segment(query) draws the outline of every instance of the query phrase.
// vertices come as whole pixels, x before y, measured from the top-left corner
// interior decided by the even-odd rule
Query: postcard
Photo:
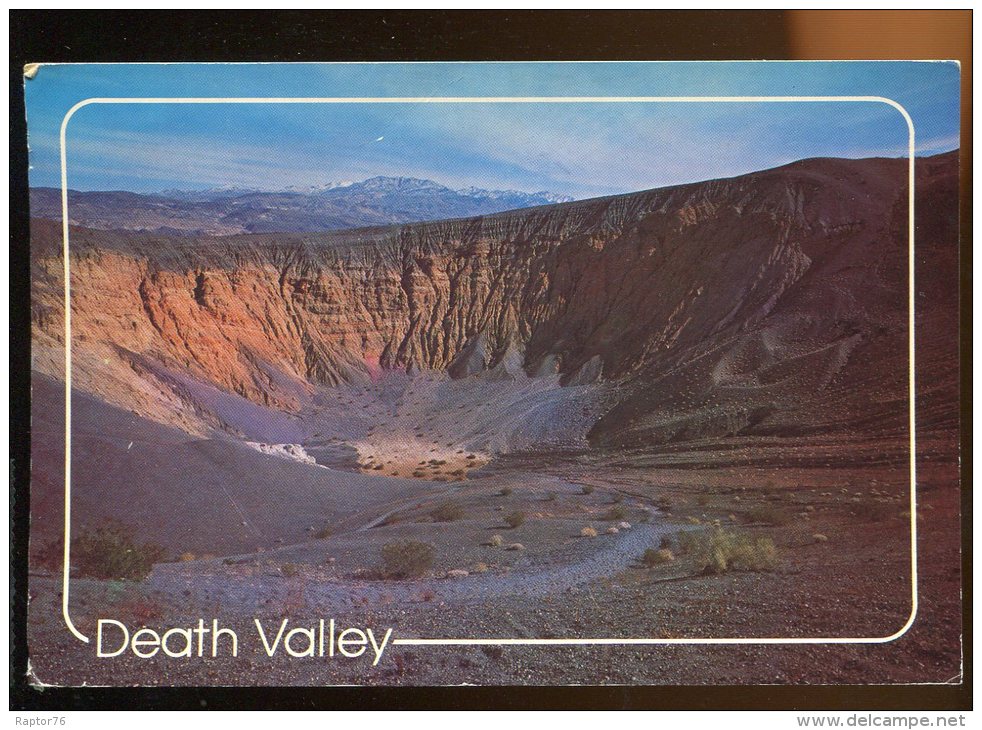
[[[953,62],[842,62],[38,64],[24,70],[30,155],[31,403],[29,677],[36,686],[136,686],[933,684],[962,682],[958,336],[959,66]]]

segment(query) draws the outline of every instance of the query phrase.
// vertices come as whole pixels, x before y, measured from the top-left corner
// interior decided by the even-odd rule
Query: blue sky
[[[67,128],[69,187],[84,190],[157,191],[170,188],[195,189],[227,185],[276,190],[387,175],[429,178],[450,186],[547,190],[580,198],[739,174],[814,156],[905,156],[908,130],[899,112],[882,103],[552,104],[162,105],[90,105],[77,112]],[[32,186],[60,186],[58,131],[65,114],[76,102],[93,97],[313,97],[572,96],[884,96],[902,103],[914,120],[919,155],[946,151],[958,147],[958,66],[952,63],[796,63],[792,62],[656,63],[286,64],[50,65],[26,84]]]

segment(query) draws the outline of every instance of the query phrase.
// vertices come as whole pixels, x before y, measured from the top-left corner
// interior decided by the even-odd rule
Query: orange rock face
[[[199,433],[214,425],[187,393],[197,382],[282,411],[297,411],[318,386],[371,380],[385,369],[449,369],[456,377],[517,363],[530,374],[558,370],[567,383],[639,378],[653,387],[612,415],[598,434],[655,428],[668,440],[686,426],[668,427],[669,411],[713,409],[711,420],[724,429],[752,426],[790,397],[832,385],[862,352],[882,360],[903,359],[906,321],[906,166],[902,160],[813,160],[739,178],[467,219],[333,233],[184,238],[79,229],[71,233],[73,382],[77,387],[142,414]],[[32,238],[35,369],[63,378],[64,323],[60,226],[35,220]],[[921,164],[922,177],[941,180],[934,195],[951,195],[955,159],[947,155]]]

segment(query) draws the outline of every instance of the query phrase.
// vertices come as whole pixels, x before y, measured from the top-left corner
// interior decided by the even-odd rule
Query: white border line
[[[918,610],[916,495],[916,424],[914,282],[915,131],[913,121],[904,107],[893,99],[875,96],[748,96],[726,97],[679,96],[675,97],[335,97],[266,98],[252,97],[231,98],[209,97],[176,98],[128,97],[118,98],[96,97],[83,100],[71,107],[62,120],[60,135],[65,311],[65,515],[62,613],[68,629],[81,641],[88,643],[89,639],[74,626],[69,613],[71,489],[71,327],[67,164],[66,132],[68,124],[76,112],[89,105],[104,104],[485,104],[508,103],[821,103],[850,102],[883,103],[896,109],[904,118],[909,130],[908,189],[908,295],[909,361],[908,384],[909,391],[911,576],[912,581],[911,612],[903,626],[894,633],[883,637],[816,637],[786,638],[782,637],[535,639],[490,638],[478,639],[393,639],[393,644],[406,645],[627,645],[708,644],[877,644],[891,642],[903,636],[915,622]]]

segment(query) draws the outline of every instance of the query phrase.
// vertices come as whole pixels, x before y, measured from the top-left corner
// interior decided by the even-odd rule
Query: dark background
[[[972,707],[972,586],[965,585],[965,678],[962,686],[762,687],[456,688],[182,688],[34,689],[27,684],[26,618],[30,401],[30,330],[27,154],[22,72],[24,64],[37,62],[248,61],[670,60],[807,59],[958,59],[962,65],[962,224],[961,267],[963,444],[971,444],[971,10],[865,11],[792,11],[10,11],[10,266],[11,602],[10,709],[252,709],[466,709],[807,709],[952,710]],[[971,577],[971,490],[963,489],[963,576]],[[964,450],[962,484],[971,486],[971,453]]]

